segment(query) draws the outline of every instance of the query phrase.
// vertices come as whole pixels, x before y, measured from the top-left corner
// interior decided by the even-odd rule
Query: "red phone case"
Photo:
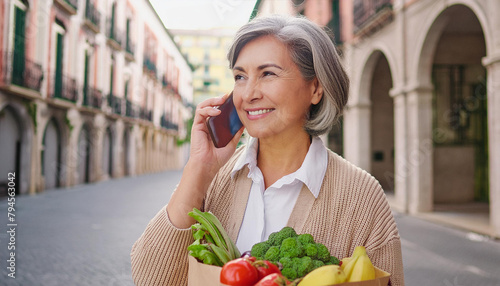
[[[232,93],[226,100],[219,108],[221,112],[218,116],[210,117],[209,118],[206,123],[212,140],[216,148],[220,148],[224,147],[231,141],[234,136],[242,126],[242,124],[238,116],[233,102]]]

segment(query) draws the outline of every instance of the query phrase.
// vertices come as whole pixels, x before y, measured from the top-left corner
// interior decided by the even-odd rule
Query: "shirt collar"
[[[295,172],[285,176],[277,182],[284,184],[291,183],[296,180],[303,182],[308,188],[316,199],[318,197],[323,181],[324,176],[326,172],[328,160],[328,155],[327,150],[322,141],[319,137],[313,137],[311,144],[304,160],[300,168]],[[249,169],[248,177],[251,178],[255,175],[257,164],[257,159],[258,139],[250,137],[243,153],[238,159],[231,172],[231,176],[233,179],[235,173],[240,170],[247,164]]]

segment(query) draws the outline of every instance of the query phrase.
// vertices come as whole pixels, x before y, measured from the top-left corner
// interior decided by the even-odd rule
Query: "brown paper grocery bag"
[[[189,255],[188,258],[189,263],[188,278],[188,286],[224,286],[220,282],[220,273],[222,268],[217,266],[203,264],[198,262],[193,256]]]
[[[220,283],[220,272],[222,268],[217,266],[207,265],[199,262],[193,257],[189,255],[188,258],[189,263],[188,278],[188,286],[223,286],[225,285]],[[390,274],[376,267],[375,266],[376,279],[372,280],[357,282],[350,282],[339,284],[334,285],[336,286],[387,286],[390,278]]]

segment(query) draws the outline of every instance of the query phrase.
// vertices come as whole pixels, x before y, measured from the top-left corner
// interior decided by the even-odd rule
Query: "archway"
[[[128,128],[126,127],[123,135],[122,146],[122,160],[123,172],[124,176],[129,176],[131,172],[130,173],[129,160],[129,143],[130,133]]]
[[[433,100],[433,187],[434,209],[439,210],[441,206],[450,204],[461,205],[476,202],[487,202],[489,198],[488,145],[486,82],[486,71],[480,60],[486,55],[485,37],[481,25],[473,11],[465,5],[455,5],[445,10],[439,17],[445,17],[449,20],[444,27],[436,45],[432,66],[432,82],[434,87]],[[487,211],[487,204],[476,204],[481,208]]]
[[[110,128],[107,128],[104,135],[103,144],[102,168],[103,173],[109,175],[107,176],[112,177],[113,171],[113,145],[112,134]]]
[[[371,104],[370,121],[371,139],[370,137],[371,147],[371,174],[378,180],[385,191],[390,193],[394,193],[394,107],[393,100],[389,94],[389,92],[393,85],[391,71],[386,57],[381,52],[377,52],[374,56],[378,57],[373,72],[370,90],[370,100]]]
[[[21,175],[20,171],[21,161],[21,145],[23,138],[22,139],[21,125],[15,112],[8,107],[5,107],[0,113],[0,158],[2,158],[2,162],[0,165],[0,174],[3,174],[0,180],[0,196],[6,196],[8,192],[9,178],[14,178],[15,188],[15,193],[19,194],[20,190],[19,185],[19,179]],[[8,174],[13,173],[12,176]]]
[[[61,131],[54,117],[47,124],[44,133],[43,137],[42,156],[42,175],[44,178],[45,185],[45,189],[51,189],[59,187],[61,183]]]
[[[79,135],[78,140],[77,152],[78,164],[78,177],[77,182],[78,184],[89,183],[90,181],[90,173],[92,145],[91,144],[90,129],[86,123],[82,128]]]

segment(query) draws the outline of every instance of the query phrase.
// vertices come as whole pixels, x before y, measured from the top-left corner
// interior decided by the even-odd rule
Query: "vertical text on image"
[[[9,258],[7,261],[8,276],[15,279],[16,269],[16,231],[17,225],[15,213],[15,207],[16,203],[15,199],[16,191],[15,193],[16,185],[16,172],[8,172],[8,197],[7,202],[8,206],[7,211],[8,222],[7,224],[8,244],[7,248],[9,252]]]

